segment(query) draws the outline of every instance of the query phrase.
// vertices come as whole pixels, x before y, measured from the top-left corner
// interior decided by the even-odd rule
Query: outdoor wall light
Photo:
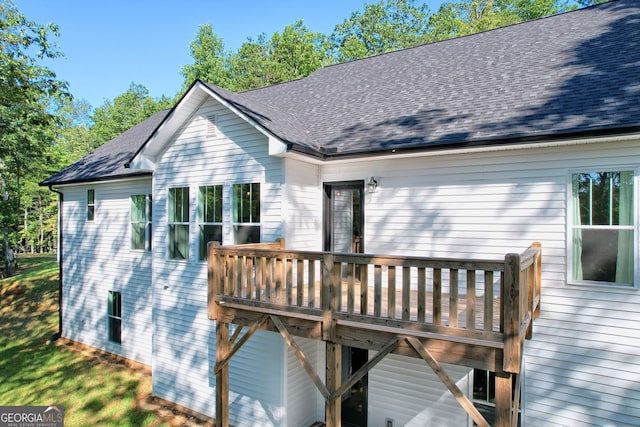
[[[373,193],[376,191],[378,184],[378,183],[373,176],[371,176],[368,181],[367,184],[367,189],[368,193]]]

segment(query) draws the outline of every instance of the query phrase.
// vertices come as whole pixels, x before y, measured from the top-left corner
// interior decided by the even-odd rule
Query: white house
[[[522,426],[637,426],[640,419],[640,7],[636,0],[621,0],[473,35],[323,68],[304,79],[237,94],[197,80],[172,109],[158,113],[42,183],[60,192],[63,336],[152,366],[154,395],[215,418],[215,322],[207,317],[206,242],[216,240],[224,245],[285,239],[287,249],[473,259],[499,259],[539,241],[543,247],[541,315],[534,322],[534,337],[525,344],[521,415]],[[230,422],[234,425],[305,426],[325,419],[324,400],[280,334],[259,330],[230,362]],[[370,370],[358,408],[343,408],[343,425],[462,426],[472,421],[424,360],[391,354]],[[478,407],[491,407],[492,397],[478,386],[481,375],[466,366],[445,365],[449,376]],[[317,371],[325,364],[324,342],[303,339],[297,343]],[[345,363],[354,365],[374,356],[375,352],[347,354]]]

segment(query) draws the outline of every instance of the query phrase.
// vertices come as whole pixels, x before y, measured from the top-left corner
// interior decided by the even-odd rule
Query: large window
[[[94,221],[95,217],[95,191],[94,189],[91,189],[87,190],[87,220],[90,221]]]
[[[189,187],[182,187],[180,188],[169,188],[169,195],[168,217],[169,229],[169,258],[174,259],[188,259],[189,255]]]
[[[134,250],[151,250],[151,241],[152,205],[151,195],[131,195],[131,212],[130,216],[131,224],[131,248]]]
[[[260,183],[248,183],[246,184],[233,184],[233,219],[234,239],[236,244],[252,243],[256,243],[260,242]]]
[[[108,294],[108,339],[113,342],[121,343],[121,292],[109,291]]]
[[[215,241],[222,243],[222,201],[223,187],[219,184],[214,186],[204,186],[199,188],[198,218],[199,228],[199,256],[200,260],[206,260],[207,246],[208,242]]]
[[[572,175],[572,193],[570,245],[571,249],[571,278],[573,282],[579,282],[630,285],[634,284],[634,267],[635,251],[634,236],[635,226],[634,199],[634,171],[579,172]]]

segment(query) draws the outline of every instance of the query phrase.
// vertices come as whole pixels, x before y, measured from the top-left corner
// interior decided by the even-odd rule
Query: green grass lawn
[[[52,336],[58,329],[58,268],[55,258],[38,256],[19,257],[20,269],[15,276],[0,281],[0,406],[36,405],[40,406],[61,405],[65,408],[65,426],[161,426],[176,425],[175,420],[167,419],[155,412],[141,409],[139,404],[151,394],[151,379],[148,374],[113,363],[106,363],[99,358],[87,356],[50,341]]]

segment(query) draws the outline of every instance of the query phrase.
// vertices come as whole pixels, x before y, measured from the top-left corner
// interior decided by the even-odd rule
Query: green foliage
[[[447,2],[443,3],[437,13],[431,16],[429,23],[431,39],[435,41],[459,36],[472,34],[554,14],[568,10],[567,2],[555,0],[464,0],[457,2]]]
[[[306,77],[320,67],[337,62],[343,62],[384,53],[425,43],[488,30],[569,10],[576,7],[570,5],[577,1],[583,5],[598,3],[603,0],[485,0],[465,0],[444,2],[436,13],[430,14],[426,3],[413,0],[378,0],[377,3],[365,4],[364,10],[352,12],[351,16],[336,26],[330,37],[310,30],[300,21],[285,27],[282,33],[276,32],[270,37],[264,33],[254,38],[248,38],[236,52],[225,51],[223,40],[215,34],[212,25],[202,25],[190,47],[193,63],[182,68],[186,89],[197,79],[234,91],[242,91]]]
[[[107,100],[102,106],[95,110],[93,117],[94,124],[90,131],[93,148],[97,148],[99,146],[149,117],[159,110],[170,107],[172,103],[171,99],[164,97],[157,100],[150,97],[148,89],[142,85],[131,83],[129,89],[124,93],[116,97],[113,101]]]
[[[53,141],[55,127],[58,123],[50,107],[55,100],[62,100],[69,97],[66,83],[58,80],[54,72],[39,64],[39,60],[46,58],[53,59],[61,56],[51,38],[58,36],[58,28],[55,24],[39,25],[29,20],[21,14],[10,0],[0,0],[0,180],[3,192],[0,202],[0,229],[3,249],[16,248],[19,241],[19,230],[22,208],[26,195],[42,175],[46,164],[46,154]]]
[[[185,78],[185,89],[197,79],[204,81],[223,87],[229,87],[231,80],[230,70],[228,66],[229,60],[229,54],[225,52],[223,40],[215,34],[211,24],[206,24],[199,27],[196,37],[190,44],[190,53],[195,63],[182,67],[182,73]]]
[[[416,5],[414,0],[381,0],[377,3],[365,5],[364,12],[354,11],[350,18],[336,26],[331,38],[337,51],[337,60],[342,62],[413,46],[428,41],[428,20],[429,14],[427,5]]]
[[[306,77],[317,69],[332,62],[329,52],[328,38],[322,34],[310,31],[300,20],[292,25],[287,25],[282,33],[275,32],[269,41],[264,33],[255,40],[249,38],[229,60],[229,71],[233,77],[229,82],[227,88],[238,91],[251,89]]]

